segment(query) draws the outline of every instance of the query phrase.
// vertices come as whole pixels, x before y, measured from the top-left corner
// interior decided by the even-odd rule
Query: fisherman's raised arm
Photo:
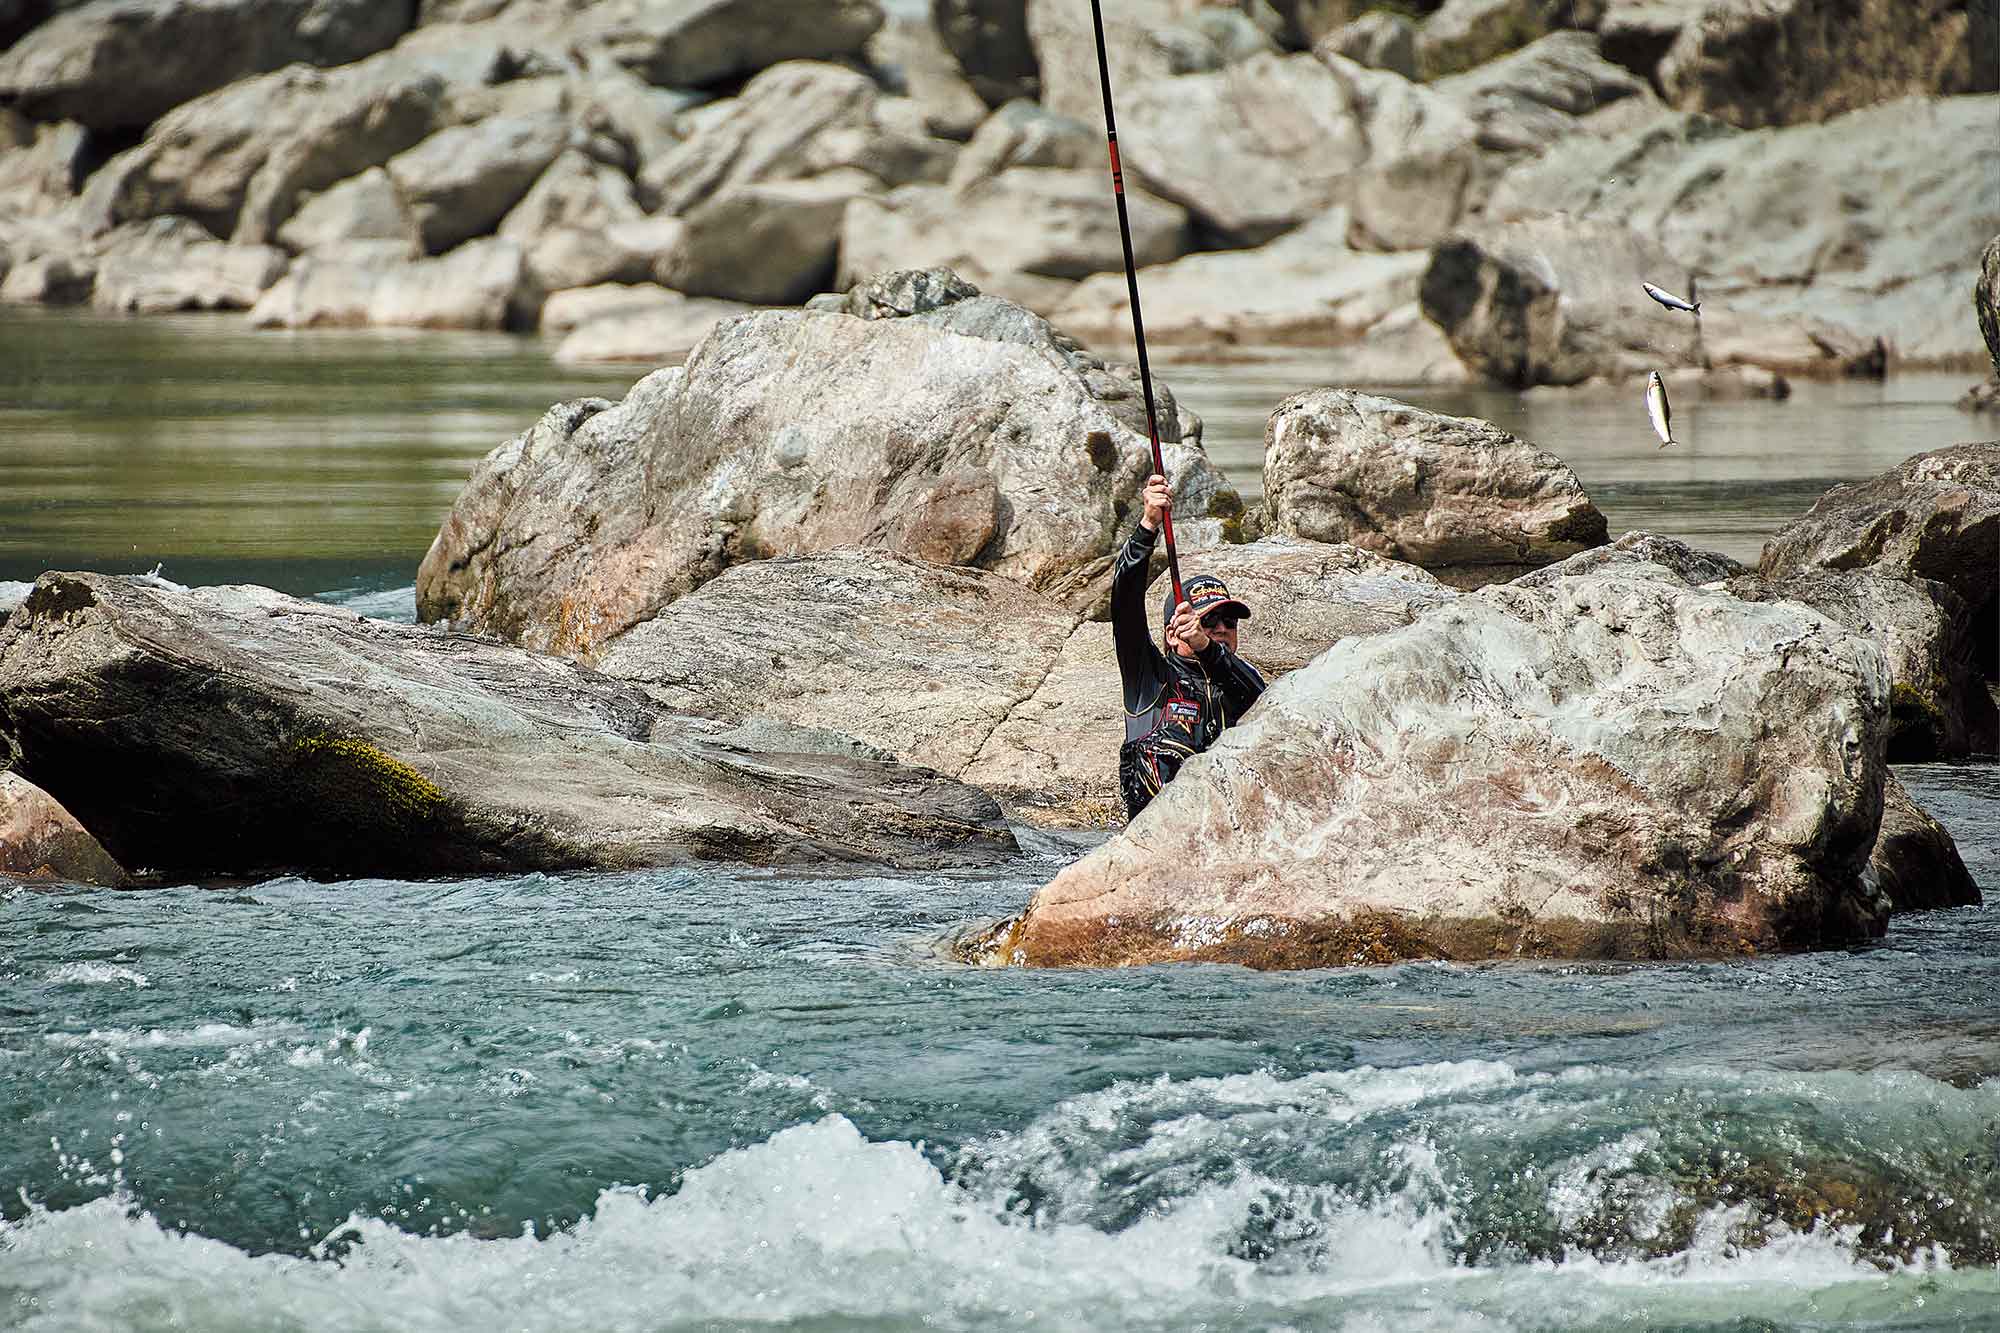
[[[1164,675],[1164,660],[1152,637],[1145,603],[1151,557],[1170,495],[1164,476],[1150,476],[1142,493],[1145,509],[1141,519],[1120,550],[1114,566],[1111,597],[1111,617],[1126,709],[1130,713],[1151,705]]]

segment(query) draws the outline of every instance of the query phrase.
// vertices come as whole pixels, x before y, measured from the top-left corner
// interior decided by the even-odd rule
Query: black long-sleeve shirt
[[[1135,810],[1171,780],[1185,759],[1209,747],[1225,727],[1240,719],[1266,688],[1256,669],[1214,639],[1193,658],[1163,652],[1153,640],[1146,602],[1148,566],[1157,534],[1140,524],[1121,549],[1113,573],[1111,616],[1126,715],[1126,740],[1121,752],[1121,781],[1129,810]]]

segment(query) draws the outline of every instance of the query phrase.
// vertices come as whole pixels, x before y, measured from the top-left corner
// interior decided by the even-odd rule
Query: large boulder
[[[62,804],[14,771],[0,771],[0,882],[13,878],[59,883],[119,887],[129,882],[126,872]]]
[[[1654,100],[1646,81],[1602,57],[1595,35],[1570,31],[1550,34],[1505,57],[1435,83],[1433,89],[1457,102],[1474,119],[1480,148],[1505,158],[1542,154],[1559,141],[1584,128],[1587,118],[1626,99]]]
[[[880,113],[884,99],[878,86],[864,74],[835,65],[800,61],[773,66],[748,82],[738,96],[691,110],[680,119],[686,133],[673,147],[645,164],[638,176],[640,198],[649,208],[680,215],[726,188],[754,183],[801,179],[842,168],[858,168],[888,186],[946,179],[956,145],[883,123]]]
[[[1297,394],[1278,406],[1267,423],[1265,451],[1266,531],[1324,542],[1346,542],[1429,570],[1455,586],[1474,587],[1564,559],[1608,540],[1607,524],[1571,469],[1559,458],[1481,420],[1449,416],[1351,390],[1323,389]]]
[[[1984,899],[1947,829],[1918,805],[1892,771],[1885,782],[1881,825],[1869,868],[1870,878],[1888,900],[1891,910],[1898,913],[1980,905]]]
[[[278,242],[297,254],[355,242],[393,242],[405,258],[416,259],[424,254],[421,230],[409,203],[388,173],[382,167],[371,167],[318,193],[302,195],[295,213],[277,231]]]
[[[1101,622],[1079,624],[1031,693],[1015,702],[958,776],[1004,799],[1017,815],[1043,825],[1115,825],[1124,819],[1117,783],[1117,754],[1124,737],[1124,716],[1111,629]],[[1351,547],[1275,537],[1244,545],[1212,547],[1183,553],[1183,574],[1214,573],[1254,609],[1241,634],[1242,654],[1272,680],[1299,668],[1339,640],[1396,629],[1457,594],[1423,570]],[[1165,597],[1168,576],[1162,570],[1147,593],[1146,606],[1155,609]]]
[[[81,205],[100,228],[171,213],[191,217],[216,234],[246,243],[272,242],[305,193],[320,191],[391,158],[430,135],[443,113],[444,82],[433,73],[400,71],[364,63],[334,71],[295,66],[240,82],[178,106],[152,125],[141,144],[113,158],[86,182]]]
[[[941,37],[977,94],[994,108],[1016,98],[1036,98],[1040,91],[1039,68],[1028,28],[1025,0],[931,0],[931,14]]]
[[[1975,90],[1966,0],[1715,0],[1681,30],[1659,65],[1659,80],[1667,100],[1678,108],[1705,113],[1746,129],[1824,120],[1841,113],[1905,97],[1960,93]]]
[[[1037,892],[1024,915],[987,935],[977,950],[994,963],[1114,965],[1186,959],[1302,968],[1414,958],[1720,957],[1847,945],[1882,933],[1887,907],[1862,877],[1881,817],[1888,673],[1872,647],[1801,606],[1746,603],[1721,590],[1688,588],[1672,571],[1634,565],[1527,586],[1495,586],[1434,609],[1404,629],[1342,642],[1277,685],[1124,831]]]
[[[1053,113],[1030,101],[1016,100],[1001,106],[983,121],[955,160],[947,183],[959,190],[1013,167],[1104,168],[1106,145],[1103,135],[1077,120]]]
[[[942,186],[908,186],[882,198],[858,198],[847,208],[840,236],[840,275],[845,284],[903,264],[951,268],[996,293],[1042,306],[1041,296],[1061,299],[1068,281],[1123,269],[1122,240],[1103,171],[1017,166],[959,189]],[[1161,264],[1186,252],[1191,242],[1186,211],[1133,187],[1126,196],[1135,256],[1139,264]],[[1036,278],[1062,281],[1038,284]]]
[[[1217,71],[1149,81],[1121,93],[1121,147],[1128,178],[1183,206],[1217,237],[1233,245],[1258,245],[1341,203],[1351,207],[1356,225],[1380,249],[1426,246],[1446,233],[1464,210],[1477,163],[1476,127],[1452,101],[1395,75],[1324,52],[1323,57],[1261,55]]]
[[[1943,585],[1964,602],[1970,616],[1973,663],[1979,675],[1990,682],[2000,678],[2000,498],[2000,441],[1960,445],[1916,455],[1879,477],[1833,487],[1806,514],[1779,531],[1765,545],[1758,569],[1765,578],[1778,580],[1812,569],[1844,570],[1871,569],[1887,577],[1929,579]]]
[[[874,181],[860,172],[841,171],[808,180],[753,183],[726,187],[684,215],[684,225],[674,245],[659,260],[654,271],[665,285],[689,295],[754,304],[792,305],[829,287],[843,237],[842,224],[851,204],[867,195]],[[931,262],[928,256],[906,255],[908,262]]]
[[[0,632],[0,714],[20,772],[63,800],[121,858],[172,875],[265,873],[283,868],[341,877],[629,867],[711,858],[806,865],[828,860],[937,866],[990,860],[1013,845],[990,798],[929,772],[832,754],[789,752],[835,748],[804,734],[756,747],[732,744],[727,729],[667,712],[635,687],[522,649],[387,623],[254,587],[171,590],[102,575],[49,574]]]
[[[470,239],[492,232],[563,150],[569,135],[568,117],[556,113],[503,118],[444,129],[387,161],[386,170],[410,205],[428,250],[436,255]]]
[[[667,708],[727,721],[760,714],[805,727],[835,726],[895,758],[957,776],[1001,797],[1017,814],[1040,823],[1099,824],[1117,807],[1116,754],[1124,731],[1109,627],[1078,623],[1076,615],[1011,579],[870,550],[845,549],[738,565],[611,642],[596,658],[600,671],[641,685]],[[1256,609],[1245,639],[1245,655],[1272,677],[1298,667],[1342,637],[1391,629],[1455,594],[1422,571],[1347,547],[1278,539],[1187,552],[1186,569],[1218,574]],[[1147,598],[1154,606],[1164,587],[1157,583]]]
[[[1120,0],[1103,8],[1106,55],[1117,108],[1123,114],[1129,99],[1144,86],[1178,75],[1214,71],[1257,54],[1275,52],[1275,44],[1240,16],[1199,0]],[[1102,99],[1091,8],[1068,0],[1026,0],[1026,25],[1035,55],[1042,104],[1050,110],[1101,127]]]
[[[404,260],[399,242],[377,256],[358,257],[335,253],[327,257],[303,256],[250,308],[249,323],[256,328],[358,327],[369,326],[491,330],[523,326],[531,322],[534,292],[520,246],[506,239],[489,236],[434,259]]]
[[[1273,33],[1287,49],[1311,50],[1325,41],[1330,42],[1344,26],[1364,19],[1375,13],[1392,12],[1370,9],[1371,0],[1267,0],[1268,11],[1277,21]],[[1413,0],[1413,3],[1400,3],[1395,14],[1400,18],[1405,11],[1420,16],[1438,8],[1443,0]],[[1254,10],[1254,6],[1246,4],[1245,9]]]
[[[0,55],[0,101],[12,102],[40,119],[70,119],[104,131],[142,128],[177,106],[236,81],[295,63],[329,66],[350,63],[390,46],[412,25],[413,0],[102,0],[57,14]]]
[[[1465,366],[1492,382],[1516,388],[1642,375],[1649,370],[1749,363],[1782,373],[1840,375],[1882,365],[1879,345],[1851,330],[1816,319],[1770,320],[1724,308],[1706,313],[1704,326],[1663,311],[1646,296],[1641,283],[1681,288],[1688,270],[1652,238],[1630,227],[1557,214],[1529,214],[1464,227],[1434,249],[1419,289],[1423,312],[1440,328]]]
[[[943,506],[960,514],[948,558],[1033,582],[1048,580],[1111,550],[1151,464],[1134,375],[1093,358],[1032,313],[945,282],[915,314],[882,308],[874,319],[823,309],[752,314],[721,324],[681,367],[642,379],[620,405],[594,399],[553,408],[535,428],[486,457],[457,501],[418,573],[419,616],[587,658],[605,643],[738,562],[860,544],[940,558],[924,516]],[[1164,392],[1162,431],[1182,513],[1240,512],[1240,505]],[[991,508],[974,524],[964,507],[981,494]]]
[[[612,0],[599,0],[570,19],[565,29],[574,43],[604,49],[622,65],[653,84],[670,87],[698,87],[749,75],[788,60],[830,60],[859,56],[884,19],[878,0]]]
[[[1720,317],[1810,321],[1886,338],[1902,363],[1985,364],[1986,350],[1963,305],[1979,263],[1979,244],[2000,229],[2000,141],[2000,97],[1908,100],[1849,114],[1824,124],[1743,133],[1702,115],[1668,114],[1602,137],[1575,135],[1557,152],[1516,165],[1494,186],[1486,211],[1495,224],[1554,213],[1592,224],[1625,226],[1663,247],[1683,272],[1699,274],[1706,330],[1713,335]]]
[[[665,708],[730,721],[761,714],[801,726],[836,728],[905,762],[956,775],[971,763],[994,728],[1041,683],[1076,623],[1075,616],[1016,581],[975,569],[949,567],[883,551],[851,548],[737,565],[610,642],[596,659],[605,674],[643,685]]]
[[[190,219],[164,217],[122,226],[99,240],[92,304],[99,309],[121,313],[162,313],[187,310],[248,310],[281,278],[290,260],[284,251],[274,246],[225,244]]]
[[[929,13],[890,12],[882,29],[868,42],[867,61],[886,90],[913,102],[927,132],[956,141],[968,140],[987,115],[988,104],[965,75]]]

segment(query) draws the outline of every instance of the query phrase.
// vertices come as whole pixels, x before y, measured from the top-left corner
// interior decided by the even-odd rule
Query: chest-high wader
[[[1219,736],[1225,724],[1220,694],[1204,673],[1194,676],[1178,668],[1164,685],[1151,711],[1128,720],[1128,739],[1121,748],[1119,768],[1120,789],[1129,818],[1137,815],[1177,773],[1187,758],[1206,749]]]

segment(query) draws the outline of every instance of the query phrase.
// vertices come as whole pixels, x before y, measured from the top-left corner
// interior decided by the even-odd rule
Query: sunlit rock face
[[[617,405],[594,399],[555,407],[533,429],[486,457],[458,499],[418,573],[420,616],[588,659],[606,643],[734,564],[858,544],[1043,584],[1108,553],[1137,515],[1132,505],[1152,466],[1136,373],[1096,358],[1034,314],[942,275],[899,274],[804,311],[766,311],[723,322],[681,366],[647,376]],[[1198,426],[1160,385],[1163,441],[1179,513],[1197,525],[1212,515],[1241,516],[1241,501],[1201,450]]]
[[[1797,604],[1748,604],[1723,590],[1690,587],[1674,570],[1634,560],[1591,573],[1486,589],[1434,609],[1403,630],[1345,641],[1279,683],[1209,751],[1196,757],[1124,833],[1061,874],[974,949],[995,963],[1112,965],[1177,960],[1233,961],[1261,967],[1321,966],[1420,957],[1711,957],[1842,945],[1881,932],[1888,907],[1862,880],[1881,814],[1888,672],[1875,646]]]

